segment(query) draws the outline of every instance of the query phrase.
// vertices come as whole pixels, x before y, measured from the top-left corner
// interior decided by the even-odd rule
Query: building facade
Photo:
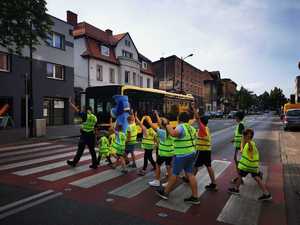
[[[114,35],[112,30],[108,29],[104,31],[85,22],[77,23],[77,14],[69,11],[68,22],[74,25],[74,32],[73,30],[74,42],[75,81],[74,85],[75,87],[76,103],[84,107],[84,92],[87,87],[93,86],[116,85],[124,84],[144,87],[153,88],[153,74],[151,61],[140,53],[136,47],[129,33],[118,34]]]
[[[237,85],[235,82],[228,78],[225,78],[221,80],[222,91],[221,104],[221,110],[225,112],[225,113],[229,113],[231,110],[235,110],[236,108],[235,96],[237,91]]]
[[[207,72],[209,71],[204,71],[205,74],[209,74],[206,76],[206,80],[204,80],[204,89],[203,100],[206,113],[207,112],[211,112],[211,111],[215,112],[220,109],[221,86],[221,76],[219,71]]]
[[[34,119],[45,118],[48,125],[59,125],[72,123],[73,119],[72,117],[73,113],[69,108],[69,98],[74,96],[74,73],[73,50],[74,46],[72,32],[73,26],[62,20],[51,16],[53,23],[52,31],[49,33],[46,41],[41,41],[33,53],[33,70],[32,74],[33,90],[33,107]],[[8,105],[7,111],[1,116],[8,115],[14,120],[15,127],[21,127],[25,125],[25,113],[26,109],[25,100],[25,80],[26,74],[29,74],[29,59],[28,61],[29,52],[28,48],[23,49],[23,54],[20,56],[8,53],[6,48],[0,47],[0,110],[4,105]]]
[[[203,71],[184,61],[180,58],[174,55],[167,57],[159,60],[152,63],[155,76],[154,83],[154,87],[160,89],[173,92],[180,93],[181,91],[181,85],[184,93],[191,94],[194,96],[197,107],[202,111],[212,111],[214,105],[217,109],[217,95],[218,91],[216,86],[214,74],[207,71]],[[182,85],[181,82],[181,66],[182,68]]]

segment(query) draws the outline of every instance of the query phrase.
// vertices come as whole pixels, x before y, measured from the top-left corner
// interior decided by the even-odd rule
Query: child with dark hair
[[[255,180],[263,192],[262,196],[261,196],[257,199],[261,201],[271,200],[272,198],[271,194],[270,194],[265,185],[262,181],[262,174],[259,170],[259,160],[260,162],[259,153],[256,144],[253,140],[254,132],[252,129],[246,129],[243,133],[243,140],[241,146],[241,152],[242,156],[238,163],[239,175],[239,176],[236,182],[235,187],[231,188],[228,189],[228,192],[234,194],[238,195],[239,193],[239,187],[241,183],[242,179],[242,177],[246,177],[249,172],[251,175]]]
[[[144,175],[146,174],[146,170],[148,165],[148,160],[152,164],[153,168],[154,171],[156,167],[155,161],[153,159],[152,154],[155,142],[156,137],[156,133],[148,121],[151,119],[147,117],[143,120],[143,124],[138,118],[136,113],[135,115],[135,119],[137,123],[142,129],[143,134],[142,143],[142,148],[145,150],[144,155],[144,164],[142,170],[139,171],[139,175],[145,176]]]
[[[158,153],[156,163],[155,179],[154,180],[149,182],[150,187],[151,186],[158,187],[161,185],[161,167],[163,163],[165,163],[167,170],[168,178],[171,174],[171,170],[173,155],[174,157],[173,139],[168,133],[166,129],[166,127],[169,123],[169,121],[165,118],[160,118],[157,111],[154,111],[159,127],[156,126],[152,123],[150,124],[153,129],[157,132],[158,142]],[[162,184],[164,188],[167,184],[167,182]]]
[[[121,172],[125,174],[128,172],[126,168],[125,155],[125,149],[126,137],[125,133],[123,133],[122,129],[122,125],[118,124],[116,127],[115,132],[115,139],[113,144],[112,145],[113,151],[117,152],[116,153],[117,159],[115,167],[118,165],[118,164],[120,160],[122,168]]]
[[[245,128],[243,120],[244,118],[244,113],[239,111],[235,115],[236,123],[237,123],[234,134],[234,138],[232,141],[234,145],[235,150],[234,155],[234,160],[236,168],[237,174],[239,174],[238,163],[238,155],[241,149],[241,145],[243,134],[243,132]],[[237,181],[238,177],[235,177],[232,181],[233,183]]]

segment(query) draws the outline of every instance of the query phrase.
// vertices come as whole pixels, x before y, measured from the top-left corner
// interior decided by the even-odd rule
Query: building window
[[[142,61],[142,68],[146,70],[148,68],[148,64],[146,62]]]
[[[136,85],[136,74],[137,73],[133,72],[133,85]]]
[[[50,32],[47,36],[47,37],[46,41],[48,45],[56,48],[63,49],[65,48],[65,40],[64,35],[59,34],[54,32]]]
[[[130,77],[130,72],[129,71],[125,71],[125,83],[128,84],[129,82],[129,78],[130,80],[129,75]]]
[[[0,71],[9,72],[10,70],[10,58],[8,54],[4,53],[1,53],[0,51]]]
[[[115,70],[112,68],[110,68],[110,83],[115,83]]]
[[[129,58],[133,58],[133,54],[127,51],[123,50],[122,51],[122,56]]]
[[[147,88],[150,88],[150,78],[147,78]]]
[[[141,75],[139,81],[139,86],[142,87],[143,87],[143,77]]]
[[[109,56],[109,48],[107,46],[101,45],[101,54],[105,56]]]
[[[103,67],[101,65],[97,65],[96,68],[96,80],[99,81],[103,81]]]
[[[47,77],[53,79],[64,80],[64,66],[56,64],[48,63],[47,64]]]
[[[125,45],[128,47],[132,46],[131,45],[130,41],[126,39],[125,40]]]

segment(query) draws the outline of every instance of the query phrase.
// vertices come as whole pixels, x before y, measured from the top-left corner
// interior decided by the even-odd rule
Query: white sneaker
[[[160,181],[155,179],[155,180],[149,182],[148,184],[151,186],[159,187],[160,185]]]
[[[168,184],[168,182],[166,182],[161,185],[164,187],[166,187]]]

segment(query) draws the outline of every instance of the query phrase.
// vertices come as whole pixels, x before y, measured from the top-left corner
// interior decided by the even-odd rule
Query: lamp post
[[[181,57],[181,77],[180,92],[182,95],[183,91],[183,63],[186,58],[191,57],[194,55],[192,53],[190,54],[189,55],[185,57]]]

